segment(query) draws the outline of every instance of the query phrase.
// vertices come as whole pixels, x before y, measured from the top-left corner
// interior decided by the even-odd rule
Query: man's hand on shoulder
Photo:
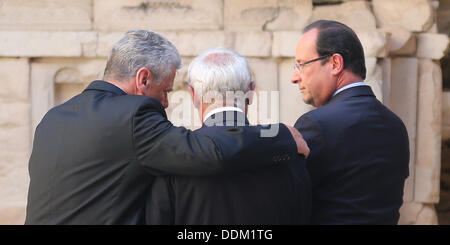
[[[291,126],[286,125],[286,126],[290,131],[296,143],[298,152],[300,154],[302,154],[307,158],[310,152],[310,150],[306,142],[303,138],[299,131],[295,128]]]

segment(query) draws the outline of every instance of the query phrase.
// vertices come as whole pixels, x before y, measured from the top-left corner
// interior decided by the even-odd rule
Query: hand
[[[302,154],[307,158],[310,152],[310,150],[306,142],[303,138],[299,131],[295,128],[287,125],[286,126],[290,131],[296,143],[298,152],[300,154]]]

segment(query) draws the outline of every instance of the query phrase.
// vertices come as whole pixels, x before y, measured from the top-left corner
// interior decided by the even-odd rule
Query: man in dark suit
[[[217,224],[308,224],[310,220],[311,198],[311,189],[309,176],[306,170],[304,156],[296,154],[285,154],[279,156],[276,160],[285,160],[287,164],[260,169],[251,169],[235,173],[200,177],[176,176],[160,177],[156,179],[149,195],[146,215],[148,224],[192,224],[196,225]],[[201,135],[218,138],[221,143],[231,149],[236,147],[233,142],[218,136],[225,129],[241,125],[249,125],[246,114],[254,84],[251,80],[251,76],[246,59],[231,50],[219,49],[213,49],[205,52],[194,59],[189,66],[188,75],[189,88],[194,102],[204,123],[202,127],[194,132]],[[235,164],[243,164],[261,160],[256,158],[244,157],[235,158]],[[269,146],[262,146],[256,140],[253,146],[261,152],[274,150]]]
[[[408,175],[409,151],[408,135],[403,122],[392,112],[376,99],[370,87],[364,84],[366,72],[363,48],[356,34],[349,27],[334,21],[319,20],[307,26],[296,47],[296,64],[291,78],[292,82],[298,84],[303,100],[318,108],[301,116],[294,126],[303,134],[311,150],[310,155],[307,159],[307,167],[311,176],[313,192],[312,211],[312,224],[397,224],[399,217],[399,209],[403,201],[404,182]]]
[[[295,153],[300,147],[306,155],[309,151],[298,133],[294,131],[295,142],[290,134],[291,130],[280,124],[279,136],[272,138],[260,138],[261,127],[236,127],[219,129],[214,137],[201,135],[181,127],[174,127],[167,119],[164,108],[168,106],[167,93],[172,90],[175,72],[181,65],[181,59],[176,49],[168,40],[156,33],[149,31],[134,30],[128,32],[113,48],[105,68],[104,81],[94,81],[81,93],[65,103],[50,110],[44,117],[36,129],[32,154],[29,162],[30,182],[26,219],[26,224],[143,224],[145,219],[145,202],[147,193],[154,176],[167,173],[185,175],[203,175],[235,171],[258,166],[269,166],[280,162],[272,160],[276,156]],[[235,164],[234,157],[244,157],[255,158],[255,162]],[[255,140],[263,147],[271,149],[260,153],[254,146]],[[231,150],[222,141],[230,142],[235,146]]]

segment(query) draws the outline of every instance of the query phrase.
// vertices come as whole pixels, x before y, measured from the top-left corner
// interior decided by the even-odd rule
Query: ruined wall
[[[411,153],[410,176],[405,187],[405,204],[401,210],[400,224],[437,224],[434,206],[439,200],[442,85],[441,69],[438,63],[448,46],[448,36],[437,33],[435,21],[437,1],[417,0],[328,1],[310,0],[147,0],[0,0],[0,82],[3,86],[0,93],[0,224],[20,224],[24,222],[27,192],[29,180],[27,167],[34,129],[46,112],[52,107],[80,92],[90,81],[101,77],[109,50],[125,31],[131,29],[150,29],[161,33],[177,46],[185,64],[176,77],[175,90],[185,90],[184,78],[187,66],[192,58],[205,49],[218,46],[233,49],[248,58],[257,86],[257,91],[279,91],[279,94],[268,95],[276,111],[265,112],[271,117],[263,116],[261,100],[256,100],[250,111],[250,121],[254,123],[280,121],[292,125],[300,115],[313,108],[303,103],[296,86],[291,84],[289,79],[294,61],[295,45],[304,26],[317,19],[334,19],[345,23],[354,28],[361,40],[365,51],[368,76],[366,81],[373,89],[378,99],[388,106],[402,118],[407,127],[410,138]],[[175,114],[180,98],[172,97],[168,115],[178,126],[186,123]],[[193,125],[187,125],[192,128],[199,125],[198,121]],[[191,118],[197,118],[193,110]],[[182,97],[190,96],[185,92]]]

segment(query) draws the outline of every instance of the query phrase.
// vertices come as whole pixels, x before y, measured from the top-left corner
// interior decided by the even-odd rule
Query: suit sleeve
[[[304,115],[298,119],[294,126],[300,132],[307,143],[310,149],[310,153],[306,161],[306,165],[311,177],[311,181],[314,186],[321,178],[320,176],[326,171],[324,164],[326,161],[322,158],[326,157],[324,153],[325,143],[326,142],[324,134],[319,124],[310,117],[306,115]]]
[[[274,137],[261,137],[261,127],[244,126],[240,127],[222,127],[215,135],[203,135],[185,128],[173,126],[167,119],[164,112],[147,103],[138,109],[133,120],[133,140],[138,161],[153,174],[158,175],[168,174],[193,176],[217,174],[236,171],[249,168],[258,167],[280,163],[284,158],[278,156],[289,154],[296,154],[296,145],[288,129],[283,125],[279,124],[279,134]],[[249,161],[236,161],[236,159],[245,159]]]

